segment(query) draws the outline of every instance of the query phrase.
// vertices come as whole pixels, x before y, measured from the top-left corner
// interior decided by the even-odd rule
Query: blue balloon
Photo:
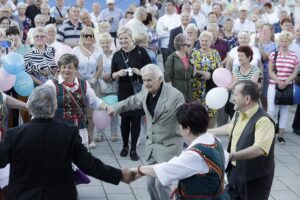
[[[118,97],[115,95],[108,95],[110,96],[106,96],[101,99],[107,104],[110,105],[112,105],[118,102]]]
[[[14,53],[13,52],[8,54],[4,56],[3,55],[2,61],[3,69],[4,67],[5,71],[11,74],[16,75],[23,71],[24,69],[24,59],[20,54]]]
[[[300,85],[295,84],[294,89],[295,89],[294,94],[294,104],[300,104]]]
[[[16,78],[16,82],[15,83],[14,88],[17,93],[22,96],[28,96],[30,95],[34,88],[34,84],[32,79],[30,75],[23,71],[21,73],[17,74]]]

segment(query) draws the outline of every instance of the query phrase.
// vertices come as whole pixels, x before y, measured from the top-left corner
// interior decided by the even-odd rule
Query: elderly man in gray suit
[[[140,93],[138,93],[108,108],[110,115],[137,109],[143,108],[145,112],[147,120],[147,134],[145,146],[145,154],[148,164],[152,164],[165,162],[171,159],[172,157],[180,154],[182,150],[183,142],[182,136],[180,134],[180,128],[176,118],[176,109],[185,102],[183,94],[173,87],[163,81],[163,73],[157,65],[152,64],[148,64],[141,69],[141,73],[144,85]],[[163,186],[157,178],[147,177],[147,185],[148,191],[152,200],[168,200],[171,192],[170,186]]]

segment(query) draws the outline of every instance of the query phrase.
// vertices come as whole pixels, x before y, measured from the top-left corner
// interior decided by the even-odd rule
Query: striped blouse
[[[43,83],[52,78],[52,76],[51,72],[52,72],[56,71],[57,67],[57,66],[54,60],[55,51],[53,47],[50,47],[46,45],[44,53],[40,53],[37,47],[33,46],[32,48],[28,49],[24,56],[25,68],[25,72],[26,72],[32,75],[36,78],[43,82]]]
[[[276,61],[276,67],[277,71],[276,76],[279,80],[284,81],[293,73],[295,66],[296,68],[299,62],[296,53],[292,51],[289,51],[288,55],[284,56],[284,54],[283,56],[279,50],[278,53]],[[269,57],[269,61],[273,63],[274,65],[275,61],[275,52],[272,52]],[[270,79],[270,84],[276,84],[274,80]],[[275,68],[274,66],[274,70],[275,72]]]

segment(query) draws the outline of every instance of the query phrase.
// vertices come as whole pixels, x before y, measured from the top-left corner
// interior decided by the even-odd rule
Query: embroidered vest
[[[55,116],[56,119],[59,119],[64,121],[69,124],[76,125],[77,122],[78,124],[78,128],[81,129],[86,128],[87,124],[87,123],[83,117],[80,113],[79,109],[74,102],[67,91],[66,90],[62,85],[63,84],[59,84],[57,80],[53,80],[54,83],[56,87],[57,97],[57,101],[58,107]],[[79,85],[77,90],[73,92],[70,91],[77,103],[80,107],[83,113],[86,114],[86,84],[84,80],[79,80]]]
[[[197,174],[187,178],[179,181],[177,189],[177,196],[176,194],[177,199],[194,200],[228,200],[230,199],[228,195],[224,190],[224,161],[225,163],[223,148],[219,141],[215,138],[215,144],[210,145],[202,144],[197,144],[188,150],[194,151],[200,155],[204,160],[209,168],[209,172],[205,174]]]

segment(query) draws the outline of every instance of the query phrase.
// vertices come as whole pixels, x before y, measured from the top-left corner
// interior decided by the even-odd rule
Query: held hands
[[[108,115],[112,117],[116,115],[116,113],[113,107],[112,106],[108,106],[107,109],[107,111]]]
[[[119,77],[123,77],[127,75],[127,70],[126,69],[122,69],[118,71],[117,74]]]
[[[132,169],[128,170],[128,168],[124,168],[123,170],[122,168],[122,177],[121,181],[128,184],[133,181],[139,178],[140,177],[141,177],[138,172],[136,174],[133,170],[132,172]]]
[[[277,83],[279,88],[281,89],[285,89],[283,88],[287,87],[288,84],[290,84],[286,81],[280,81]]]

